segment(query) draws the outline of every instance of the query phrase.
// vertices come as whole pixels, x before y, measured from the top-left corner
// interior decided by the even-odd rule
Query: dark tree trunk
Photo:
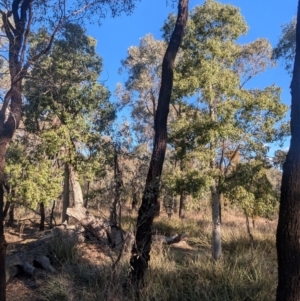
[[[4,198],[4,192],[3,185],[0,185],[0,300],[3,301],[7,300],[6,299],[6,267],[5,263],[6,253],[7,244],[5,240],[4,231],[4,218],[3,214]]]
[[[56,224],[54,216],[54,210],[56,205],[56,201],[53,201],[52,207],[50,215],[50,221],[49,226],[51,230],[53,227],[53,220],[55,223]]]
[[[88,209],[89,196],[90,186],[90,181],[88,181],[87,184],[87,189],[85,201],[84,207],[87,209]]]
[[[180,195],[179,210],[179,218],[183,219],[185,218],[185,214],[186,204],[187,196],[185,192],[183,190]],[[185,166],[184,161],[186,154],[186,148],[183,142],[182,151],[182,159],[180,161],[180,171],[183,172],[185,170]]]
[[[153,150],[143,195],[141,207],[139,209],[136,228],[135,242],[132,249],[131,260],[130,258],[131,271],[128,279],[133,286],[138,300],[139,289],[143,282],[150,258],[150,253],[152,238],[152,227],[154,216],[159,206],[158,201],[159,186],[165,155],[167,139],[167,119],[169,111],[169,105],[171,97],[173,82],[173,71],[175,58],[182,40],[188,16],[188,0],[180,0],[178,7],[178,15],[174,30],[164,57],[162,67],[162,77],[158,103],[155,119],[155,133]]]
[[[291,85],[291,138],[290,147],[283,168],[283,172],[279,216],[276,241],[278,260],[278,274],[277,301],[300,301],[300,295],[300,224],[299,220],[300,212],[300,125],[300,36],[300,0],[298,6],[298,10],[296,32],[296,53],[292,80]]]
[[[11,202],[10,201],[6,201],[5,206],[3,212],[3,219],[5,219],[10,208],[11,204]]]
[[[43,202],[41,202],[40,205],[40,229],[38,230],[43,231],[44,231],[45,217],[45,207]]]
[[[15,204],[13,203],[10,205],[9,212],[8,225],[13,225],[14,223],[14,214]]]
[[[3,195],[4,175],[6,150],[16,129],[18,128],[21,116],[22,100],[21,94],[22,92],[22,82],[31,64],[37,60],[43,55],[50,50],[55,35],[60,25],[57,26],[52,35],[47,46],[27,63],[24,62],[26,46],[30,32],[30,27],[32,20],[32,11],[31,9],[33,0],[13,0],[10,8],[5,11],[0,10],[0,14],[2,18],[2,27],[8,42],[8,57],[10,77],[10,88],[4,97],[0,111],[0,183],[1,189],[0,212],[0,300],[5,301],[5,262],[6,244],[3,229],[4,218],[3,213]]]
[[[65,163],[64,166],[64,177],[63,196],[63,200],[62,219],[62,223],[65,223],[63,222],[68,221],[68,215],[66,214],[68,206],[69,208],[70,206],[70,179],[68,163]]]

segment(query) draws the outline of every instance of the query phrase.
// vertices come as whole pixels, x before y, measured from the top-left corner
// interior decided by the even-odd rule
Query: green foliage
[[[86,35],[85,29],[75,24],[67,23],[58,39],[54,43],[50,55],[42,59],[35,64],[30,77],[26,81],[24,89],[27,101],[24,110],[26,130],[38,134],[44,142],[43,147],[44,152],[50,157],[54,157],[64,162],[68,162],[74,165],[77,171],[83,175],[85,181],[89,181],[96,176],[102,174],[104,157],[101,149],[104,145],[101,139],[103,131],[108,131],[111,122],[115,117],[115,108],[109,101],[110,94],[106,87],[97,81],[102,70],[102,59],[96,54],[96,40]],[[38,34],[31,37],[31,50],[33,54],[47,35],[46,30],[41,30]]]
[[[292,70],[295,56],[296,48],[296,23],[297,21],[295,16],[291,21],[291,22],[282,26],[282,33],[276,48],[274,50],[274,58],[278,59],[283,58],[284,60],[286,70],[291,74],[293,69]]]
[[[254,162],[256,161],[238,164],[232,172],[223,183],[221,189],[224,193],[227,199],[229,199],[231,203],[237,204],[250,216],[258,216],[271,217],[278,208],[280,195],[279,191],[274,188],[270,180],[267,171],[269,170],[260,162]]]
[[[206,179],[207,183],[200,186],[208,188],[213,180],[220,190],[227,185],[234,200],[239,200],[242,208],[250,208],[256,214],[268,214],[266,208],[276,207],[276,197],[271,196],[273,192],[265,176],[259,174],[263,172],[263,165],[256,165],[256,176],[269,188],[266,192],[267,198],[262,195],[258,197],[260,186],[255,193],[247,187],[248,182],[237,176],[232,183],[232,174],[238,163],[251,165],[254,159],[265,162],[268,150],[267,144],[282,139],[286,134],[285,127],[279,124],[287,112],[287,106],[280,102],[281,89],[275,86],[270,86],[263,89],[247,89],[246,84],[252,78],[269,68],[273,67],[275,63],[272,59],[272,48],[269,42],[264,39],[260,39],[245,45],[239,45],[236,41],[239,37],[247,32],[247,25],[237,8],[210,0],[192,10],[182,48],[182,52],[176,66],[174,89],[178,105],[178,117],[171,122],[169,140],[174,148],[176,160],[180,161],[180,170],[187,170],[182,174],[183,178],[195,168],[202,179]],[[198,100],[198,106],[181,106],[183,99],[192,95],[196,96]],[[169,31],[174,18],[170,15],[163,29],[165,38],[168,39]],[[180,183],[185,183],[183,179]]]
[[[24,204],[34,209],[36,209],[39,203],[44,203],[45,207],[49,206],[50,202],[57,199],[61,192],[62,182],[62,173],[55,165],[52,160],[45,158],[39,158],[40,154],[39,144],[35,146],[35,149],[31,149],[28,145],[15,142],[12,142],[7,151],[7,163],[5,171],[12,193],[7,196],[12,201],[16,201]]]
[[[162,58],[165,52],[167,46],[165,42],[154,40],[154,37],[150,33],[140,40],[139,46],[131,46],[128,50],[128,54],[126,59],[122,61],[122,67],[119,72],[127,71],[128,75],[128,78],[124,86],[118,84],[116,92],[119,99],[120,106],[130,105],[131,109],[131,115],[134,121],[134,129],[140,142],[145,142],[153,137],[154,118],[156,110],[159,92]]]

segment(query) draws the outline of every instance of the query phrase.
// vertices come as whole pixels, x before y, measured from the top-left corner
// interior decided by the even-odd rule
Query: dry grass
[[[252,249],[246,229],[244,217],[237,212],[230,211],[223,214],[222,236],[223,256],[219,262],[211,261],[210,241],[211,225],[208,217],[201,215],[188,217],[183,221],[175,217],[170,218],[161,217],[156,220],[154,226],[155,231],[169,235],[185,232],[190,233],[187,240],[171,247],[155,242],[152,247],[150,267],[147,276],[147,285],[143,290],[140,298],[144,301],[190,300],[213,301],[246,301],[250,300],[261,301],[267,301],[274,300],[277,280],[277,269],[275,243],[275,233],[276,221],[256,220],[256,229],[253,229],[254,243]],[[61,275],[49,279],[39,292],[41,300],[48,301],[115,300],[132,300],[132,296],[124,296],[122,286],[129,268],[129,254],[124,254],[114,274],[111,270],[112,262],[115,255],[106,253],[98,246],[85,244],[78,246],[76,241],[63,239],[59,241],[54,241],[48,250],[56,267],[60,269]],[[134,223],[134,217],[125,217],[123,221],[125,228],[131,228]]]

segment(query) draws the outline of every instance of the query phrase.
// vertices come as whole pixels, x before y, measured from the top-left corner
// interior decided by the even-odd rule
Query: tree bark
[[[44,231],[45,217],[45,207],[43,202],[41,202],[40,205],[40,225],[39,229],[40,231]]]
[[[152,238],[152,226],[155,213],[158,206],[158,198],[160,179],[165,156],[167,137],[167,119],[169,111],[169,105],[171,97],[173,82],[173,76],[174,62],[181,42],[183,37],[188,15],[188,0],[179,0],[178,10],[178,14],[174,30],[164,57],[162,67],[162,77],[158,103],[155,119],[155,123],[154,127],[155,133],[153,150],[143,195],[141,207],[139,209],[136,229],[135,242],[133,246],[130,262],[131,270],[128,280],[133,286],[136,293],[136,298],[139,299],[139,287],[143,284],[145,273],[148,267],[148,263],[150,259],[150,253]]]
[[[0,185],[0,300],[3,301],[7,300],[6,299],[6,264],[5,266],[6,251],[7,245],[4,234],[4,218],[3,214],[4,198],[4,192],[3,185]]]
[[[179,218],[184,219],[185,217],[185,209],[187,196],[183,191],[180,196],[179,209]]]
[[[87,188],[85,202],[84,206],[87,210],[88,208],[89,199],[90,185],[90,181],[88,181],[87,184]]]
[[[214,260],[219,260],[221,256],[222,252],[221,243],[221,226],[220,213],[221,195],[219,191],[218,190],[216,183],[213,183],[215,184],[211,187],[212,199],[212,219],[213,223],[212,240],[212,256]]]
[[[65,163],[64,166],[64,177],[63,196],[63,200],[62,219],[62,223],[64,223],[66,221],[68,221],[67,208],[70,207],[70,187],[69,170],[68,163]]]
[[[70,182],[73,198],[73,205],[75,208],[79,208],[84,207],[83,193],[82,192],[81,186],[78,179],[78,174],[73,165],[69,163],[68,165],[69,169],[69,172]]]
[[[49,228],[52,229],[53,227],[53,220],[55,223],[56,224],[54,216],[54,210],[56,205],[56,201],[54,200],[52,204],[51,212],[50,215],[50,219]]]
[[[26,63],[24,62],[27,39],[30,33],[30,28],[32,20],[32,4],[33,0],[12,0],[10,9],[4,11],[0,9],[0,14],[2,18],[2,27],[8,42],[8,57],[10,77],[10,88],[7,92],[3,100],[2,106],[0,110],[0,183],[1,189],[0,212],[0,301],[6,301],[5,286],[5,260],[6,246],[3,223],[4,223],[3,208],[3,186],[5,183],[5,179],[4,175],[6,150],[12,138],[15,131],[19,126],[21,117],[22,101],[22,82],[31,64],[37,60],[43,55],[50,50],[55,35],[59,28],[59,24],[55,29],[49,40],[48,45]],[[13,22],[10,21],[12,17]]]
[[[287,155],[286,160],[283,166],[283,172],[282,183],[278,225],[276,238],[276,242],[278,262],[278,274],[277,301],[300,301],[300,246],[299,242],[300,238],[300,224],[299,220],[300,212],[300,125],[300,36],[300,0],[298,6],[296,33],[296,51],[293,74],[291,85],[291,137],[290,148]]]
[[[3,212],[3,219],[5,219],[10,208],[11,204],[11,202],[10,201],[6,201],[5,206]]]
[[[9,212],[8,225],[13,225],[14,221],[14,214],[15,204],[13,203],[10,205]]]
[[[182,190],[180,195],[179,210],[179,218],[184,219],[185,217],[185,209],[187,197],[186,193],[183,191]],[[184,159],[185,161],[186,152],[186,148],[185,146],[181,147],[183,148],[182,155],[182,159],[180,161],[180,171],[183,172],[185,168]]]

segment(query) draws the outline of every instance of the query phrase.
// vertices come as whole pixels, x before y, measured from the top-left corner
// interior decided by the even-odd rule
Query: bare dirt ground
[[[36,269],[33,277],[23,274],[18,275],[18,277],[12,278],[7,284],[7,301],[43,301],[37,295],[37,290],[42,286],[44,282],[47,278],[47,273],[41,269]],[[25,244],[30,241],[35,240],[40,236],[40,232],[36,228],[32,227],[26,227],[24,230],[22,235],[20,235],[18,226],[14,226],[12,227],[7,227],[5,235],[8,246],[8,251],[12,249],[21,244]]]

